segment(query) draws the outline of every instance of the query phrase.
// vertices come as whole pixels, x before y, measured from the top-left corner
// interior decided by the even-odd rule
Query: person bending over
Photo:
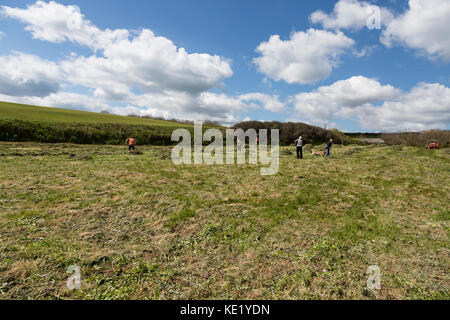
[[[128,145],[128,151],[131,152],[131,151],[135,152],[136,150],[136,139],[131,137],[127,139],[125,143]]]

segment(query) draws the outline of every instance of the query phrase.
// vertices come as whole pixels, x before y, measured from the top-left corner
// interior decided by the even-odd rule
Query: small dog
[[[320,152],[316,152],[313,150],[311,150],[311,155],[313,156],[317,156],[315,157],[321,156],[321,153]]]

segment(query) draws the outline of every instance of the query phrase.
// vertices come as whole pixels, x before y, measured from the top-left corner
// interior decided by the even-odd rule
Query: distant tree
[[[221,126],[219,122],[211,120],[205,120],[203,123],[203,125],[213,127],[217,127]]]
[[[245,131],[251,128],[256,130],[265,129],[269,130],[269,135],[271,129],[280,129],[280,144],[285,145],[291,145],[301,135],[305,144],[321,144],[332,138],[339,143],[348,144],[353,143],[357,143],[357,141],[352,139],[341,132],[337,130],[330,131],[319,127],[312,126],[302,123],[291,123],[293,122],[283,123],[275,121],[270,122],[250,121],[246,121],[234,125],[233,128],[236,129],[240,128]]]

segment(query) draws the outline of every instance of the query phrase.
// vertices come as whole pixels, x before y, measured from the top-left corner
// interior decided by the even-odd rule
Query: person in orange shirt
[[[131,137],[127,139],[125,143],[126,145],[127,143],[129,152],[131,152],[132,149],[134,153],[136,150],[136,139]]]

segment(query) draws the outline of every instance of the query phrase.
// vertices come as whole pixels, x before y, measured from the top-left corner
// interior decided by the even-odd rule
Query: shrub
[[[116,145],[123,144],[127,138],[132,136],[136,138],[139,144],[144,145],[172,145],[171,136],[174,127],[152,127],[144,125],[111,124],[107,123],[90,124],[74,123],[55,123],[37,122],[14,120],[0,120],[0,141],[21,142],[63,143],[86,144],[105,144]]]
[[[305,144],[321,144],[332,138],[338,144],[362,144],[362,142],[349,137],[337,130],[327,130],[302,123],[291,123],[269,122],[249,121],[236,124],[233,128],[238,129],[242,129],[245,131],[249,129],[254,129],[256,130],[265,129],[269,130],[268,134],[270,134],[270,129],[280,129],[280,145],[289,145],[293,144],[295,140],[302,136]]]
[[[387,145],[402,145],[422,147],[426,147],[428,143],[432,140],[436,140],[442,148],[449,147],[450,141],[450,131],[446,130],[432,130],[428,131],[409,133],[402,133],[382,134],[381,137]]]

